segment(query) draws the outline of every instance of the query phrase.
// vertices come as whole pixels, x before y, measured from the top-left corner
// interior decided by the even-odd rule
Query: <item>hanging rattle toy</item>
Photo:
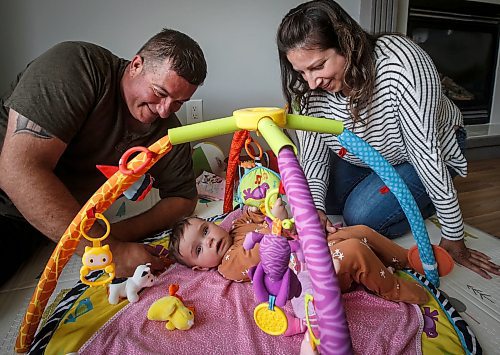
[[[271,169],[267,168],[261,164],[262,156],[263,153],[260,145],[249,136],[245,141],[245,149],[248,155],[253,160],[241,162],[240,165],[244,170],[239,182],[236,200],[237,200],[238,204],[251,206],[259,208],[263,214],[266,214],[264,207],[264,199],[265,201],[267,191],[279,187],[280,179],[279,175]],[[253,143],[257,148],[259,154],[255,154],[251,144]]]
[[[293,224],[293,219],[281,220],[273,215],[269,206],[271,199],[278,194],[279,188],[270,190],[266,195],[265,202],[266,219],[272,226],[272,234],[263,234],[256,232],[251,232],[247,234],[243,245],[246,250],[253,248],[256,243],[260,243],[259,249],[260,263],[249,270],[248,274],[252,281],[256,299],[260,304],[254,309],[254,318],[258,327],[270,335],[281,335],[288,329],[288,321],[286,315],[281,308],[285,305],[288,300],[300,296],[302,288],[296,274],[288,266],[291,253],[291,247],[289,242],[282,234],[282,229],[290,229]]]
[[[85,231],[85,227],[89,213],[83,217],[80,226],[80,231],[83,237],[92,242],[92,247],[88,246],[85,247],[85,251],[82,257],[82,261],[83,265],[80,270],[80,279],[82,283],[91,286],[98,286],[106,284],[112,281],[115,275],[115,264],[111,261],[113,260],[109,245],[101,245],[101,241],[107,238],[110,233],[110,225],[108,220],[100,213],[95,213],[95,218],[103,221],[106,226],[106,231],[104,235],[98,238],[93,238],[87,235]],[[96,281],[91,281],[86,278],[89,273],[100,269],[109,275],[103,279],[100,279]]]

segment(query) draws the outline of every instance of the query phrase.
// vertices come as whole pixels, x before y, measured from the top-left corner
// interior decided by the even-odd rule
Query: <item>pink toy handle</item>
[[[314,294],[314,300],[318,317],[320,337],[320,346],[321,354],[353,354],[349,331],[343,307],[340,288],[333,265],[324,230],[321,226],[320,220],[312,199],[305,176],[292,149],[288,146],[281,149],[278,155],[278,163],[281,176],[292,212],[306,262],[311,278]]]

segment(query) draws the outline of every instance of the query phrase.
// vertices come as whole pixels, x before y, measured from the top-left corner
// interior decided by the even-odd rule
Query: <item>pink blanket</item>
[[[355,291],[343,295],[346,317],[350,331],[353,348],[356,354],[378,354],[382,355],[411,354],[421,354],[421,336],[423,328],[423,317],[419,306],[388,301],[363,291]]]
[[[99,353],[114,354],[238,354],[298,354],[302,335],[288,337],[267,335],[257,328],[253,320],[253,311],[255,304],[251,283],[240,284],[225,280],[216,271],[196,272],[182,266],[175,265],[159,277],[155,286],[143,290],[137,303],[128,305],[107,322],[79,351],[83,354],[95,355]],[[420,354],[421,314],[414,306],[386,301],[368,294],[362,290],[343,295],[355,353],[379,354]],[[168,294],[167,288],[169,283],[177,283],[181,286],[178,294],[183,297],[185,305],[194,305],[196,309],[195,325],[189,331],[169,331],[165,329],[165,322],[148,321],[146,316],[149,306],[158,299]]]

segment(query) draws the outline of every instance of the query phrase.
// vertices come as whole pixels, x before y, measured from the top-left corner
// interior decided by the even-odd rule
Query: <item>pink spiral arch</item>
[[[311,278],[314,294],[314,300],[320,331],[320,350],[322,354],[352,354],[352,347],[347,323],[342,302],[340,287],[335,273],[324,230],[321,226],[320,220],[312,199],[305,176],[292,149],[285,146],[278,154],[278,163],[281,176],[298,232],[302,248]]]

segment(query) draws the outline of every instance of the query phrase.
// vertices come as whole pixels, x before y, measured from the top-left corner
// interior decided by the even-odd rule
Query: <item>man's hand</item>
[[[142,264],[151,263],[151,269],[152,273],[156,274],[164,270],[168,265],[164,258],[158,257],[154,247],[147,245],[138,243],[113,241],[110,245],[111,251],[113,255],[113,262],[115,263],[116,277],[132,277],[137,266]]]
[[[321,210],[317,210],[321,223],[321,224],[327,233],[335,233],[337,230],[338,229],[334,227],[331,222],[328,218],[326,214]]]
[[[441,237],[440,246],[447,250],[456,262],[468,268],[487,279],[491,279],[490,273],[497,275],[500,275],[500,266],[490,261],[490,257],[474,249],[467,248],[463,239],[462,240],[454,241],[443,238]]]
[[[115,240],[119,240],[125,242],[134,242],[156,233],[172,227],[176,222],[186,216],[190,216],[196,206],[196,198],[190,199],[178,197],[170,197],[161,199],[154,207],[140,214],[120,221],[112,224],[112,233]]]

